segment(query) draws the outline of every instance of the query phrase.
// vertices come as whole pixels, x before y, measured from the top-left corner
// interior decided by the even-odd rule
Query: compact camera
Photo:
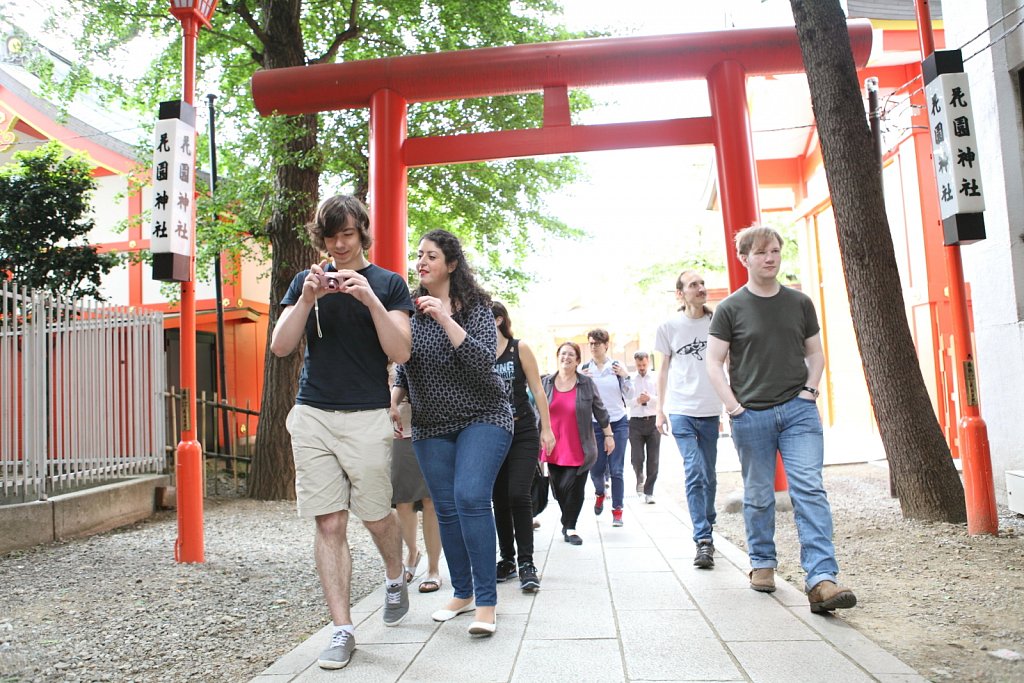
[[[323,272],[324,286],[329,290],[334,291],[338,291],[347,279],[337,272]]]

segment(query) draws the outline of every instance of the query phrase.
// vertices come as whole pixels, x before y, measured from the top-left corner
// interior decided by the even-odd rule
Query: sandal
[[[423,579],[420,583],[418,590],[421,593],[431,593],[439,590],[442,582],[440,578],[432,578],[428,577]]]
[[[418,565],[421,559],[421,552],[417,550],[417,554],[413,564],[411,565],[404,566],[404,575],[405,583],[408,584],[415,578]]]

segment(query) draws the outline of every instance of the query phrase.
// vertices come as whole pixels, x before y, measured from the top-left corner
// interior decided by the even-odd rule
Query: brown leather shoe
[[[750,583],[750,587],[754,590],[761,592],[770,593],[774,592],[776,589],[774,577],[775,572],[773,568],[760,568],[749,571]]]
[[[855,594],[849,589],[829,580],[823,580],[814,586],[808,593],[811,613],[822,613],[837,609],[850,608],[854,607],[857,602]]]

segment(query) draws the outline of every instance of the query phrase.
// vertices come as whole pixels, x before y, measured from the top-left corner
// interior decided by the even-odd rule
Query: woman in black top
[[[497,581],[502,582],[518,574],[523,592],[534,592],[541,586],[533,558],[533,517],[531,487],[537,466],[541,440],[548,451],[554,448],[554,436],[551,429],[546,396],[543,391],[535,356],[527,344],[513,337],[508,312],[503,304],[494,301],[491,307],[497,332],[497,347],[495,369],[505,382],[515,421],[513,437],[508,453],[495,481],[493,497],[500,558],[497,567]],[[536,418],[527,393],[527,384],[535,399],[540,425],[539,433]],[[518,566],[516,560],[516,546],[518,546]]]

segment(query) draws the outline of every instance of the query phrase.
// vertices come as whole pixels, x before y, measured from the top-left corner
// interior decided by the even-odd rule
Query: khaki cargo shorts
[[[332,411],[296,404],[289,413],[285,424],[291,436],[296,475],[295,483],[298,514],[303,517],[310,518],[343,510],[349,510],[363,521],[377,521],[390,514],[392,497],[391,462],[393,427],[387,409],[348,411]]]

